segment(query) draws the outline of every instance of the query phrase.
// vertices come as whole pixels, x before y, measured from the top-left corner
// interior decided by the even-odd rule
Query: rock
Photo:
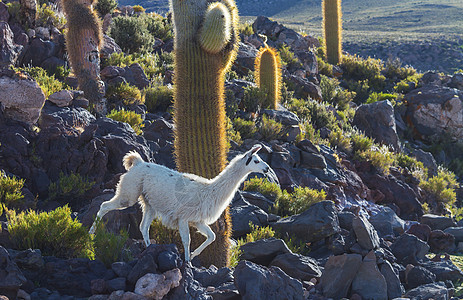
[[[119,290],[125,290],[126,288],[126,278],[124,277],[118,277],[107,281],[106,284],[106,286],[109,292],[111,292]]]
[[[207,269],[203,268],[199,269],[195,268],[193,269],[194,277],[202,286],[207,287],[218,287],[222,285],[227,283],[231,283],[234,281],[233,272],[230,268],[226,268],[226,267],[218,269],[213,264]]]
[[[435,274],[420,266],[414,266],[406,275],[407,289],[412,289],[425,284],[434,283],[436,278]]]
[[[353,223],[353,219],[356,217],[355,214],[349,211],[348,211],[345,210],[338,213],[338,217],[339,223],[341,228],[346,230],[349,231],[353,229],[352,225]]]
[[[0,290],[2,295],[6,296],[11,299],[15,299],[19,289],[26,281],[26,279],[14,261],[10,257],[7,250],[0,245]]]
[[[244,43],[240,42],[238,52],[236,58],[234,62],[233,68],[238,74],[242,75],[246,75],[250,71],[254,71],[254,64],[258,51],[256,47],[248,43]]]
[[[182,268],[182,278],[179,286],[173,289],[169,294],[168,299],[171,300],[196,299],[201,300],[212,300],[212,297],[206,294],[206,288],[202,287],[200,283],[194,279],[193,272],[192,268],[185,264]]]
[[[286,275],[282,270],[277,267],[266,268],[248,261],[240,261],[236,267],[234,273],[235,284],[243,300],[266,299],[304,299],[302,286],[301,282]]]
[[[112,53],[121,53],[122,51],[119,45],[110,37],[105,34],[103,36],[103,45],[101,49],[100,50],[100,56],[102,59],[106,59],[110,57]]]
[[[123,76],[125,73],[126,72],[124,68],[117,66],[107,66],[100,71],[100,76],[105,79],[111,79],[119,76]]]
[[[36,66],[41,66],[44,61],[48,58],[56,55],[58,48],[54,42],[49,40],[45,40],[38,38],[31,38],[29,45],[26,49],[20,60],[20,64]]]
[[[330,236],[340,231],[339,223],[334,203],[330,201],[322,201],[311,206],[305,211],[300,214],[281,219],[271,226],[281,232],[286,233],[299,239],[306,242],[314,242]]]
[[[433,176],[437,175],[438,167],[436,161],[433,156],[430,152],[423,151],[422,149],[412,149],[411,151],[412,155],[416,157],[417,160],[422,162],[424,166],[428,169],[428,173]]]
[[[370,251],[368,255],[364,258],[352,283],[352,292],[356,293],[362,297],[362,299],[382,299],[387,300],[387,285],[386,281],[384,277],[378,269],[376,262],[376,257],[374,251]]]
[[[18,266],[18,267],[22,269],[37,270],[41,269],[44,265],[44,262],[40,249],[27,249],[29,250],[19,251],[10,251],[10,255],[11,257]]]
[[[442,282],[436,282],[438,283],[433,283],[420,286],[409,291],[404,295],[405,298],[412,299],[425,299],[442,300],[446,300],[450,299],[446,285]]]
[[[181,260],[177,251],[173,252],[174,251],[164,251],[160,253],[159,254],[157,258],[158,270],[161,272],[165,272],[172,269],[176,268],[180,266],[180,262]]]
[[[74,93],[68,90],[61,90],[50,95],[47,100],[52,102],[58,106],[58,107],[62,107],[69,106],[74,98]]]
[[[264,196],[261,194],[257,192],[239,191],[238,192],[244,199],[247,202],[260,208],[267,213],[269,213],[274,204],[274,202],[268,199]]]
[[[397,259],[399,263],[404,265],[408,264],[412,264],[416,265],[420,261],[424,259],[429,250],[428,244],[415,236],[405,233],[398,238],[390,247],[392,252]]]
[[[407,231],[407,233],[413,235],[426,242],[429,240],[429,237],[431,233],[431,229],[428,225],[424,224],[413,224]]]
[[[311,153],[304,151],[300,151],[301,157],[301,167],[307,168],[310,169],[323,169],[327,168],[327,165],[324,157],[320,154],[315,153]]]
[[[264,239],[258,240],[254,242],[248,243],[244,245],[240,248],[242,252],[241,257],[242,260],[247,260],[261,265],[268,266],[274,258],[281,254],[290,253],[291,252],[283,240],[279,239],[269,238],[271,239]]]
[[[0,68],[7,68],[11,65],[15,65],[17,59],[19,54],[23,47],[14,43],[14,35],[9,25],[6,21],[0,21]],[[0,14],[1,12],[1,6],[0,8]]]
[[[285,76],[285,80],[286,80],[295,85],[295,92],[296,96],[300,97],[305,99],[309,97],[315,100],[317,100],[321,101],[322,99],[321,90],[319,86],[308,80],[304,78],[298,76],[292,75],[288,75],[290,76]]]
[[[251,228],[248,226],[251,221],[255,226],[264,227],[268,225],[268,217],[267,213],[258,207],[247,203],[247,205],[232,206],[230,210],[230,214],[232,221],[233,232],[233,236],[237,238],[251,232]],[[245,200],[242,201],[246,202]]]
[[[147,87],[150,83],[143,69],[138,63],[137,63],[132,64],[132,65],[125,67],[125,71],[123,76],[127,82],[139,88],[140,89]]]
[[[454,222],[452,218],[448,217],[435,215],[431,214],[426,214],[421,217],[421,221],[420,222],[427,225],[433,230],[444,230],[450,227],[456,227],[456,223]]]
[[[455,239],[455,243],[457,244],[461,242],[463,242],[463,227],[450,227],[446,229],[445,228],[444,232],[453,235]]]
[[[299,60],[302,64],[304,69],[308,75],[312,75],[314,76],[318,74],[318,67],[317,58],[314,52],[310,50],[309,51],[305,50],[300,51],[294,52],[295,55]]]
[[[324,297],[339,299],[346,297],[352,282],[358,271],[362,262],[362,256],[358,254],[342,254],[344,255],[332,256],[329,257],[321,278],[321,287]]]
[[[463,73],[459,72],[461,73],[455,73],[452,77],[450,82],[448,85],[449,87],[458,89],[459,90],[463,90]]]
[[[283,124],[284,125],[297,125],[301,122],[300,121],[299,117],[295,114],[289,111],[277,110],[263,109],[262,113],[270,118],[275,120]]]
[[[392,266],[388,261],[385,261],[381,266],[380,271],[384,278],[385,278],[387,285],[387,293],[388,299],[400,298],[401,296],[405,291],[400,281],[399,277],[398,272],[395,271]]]
[[[463,92],[452,88],[433,86],[424,86],[424,87],[416,89],[405,95],[404,100],[407,104],[407,117],[419,138],[427,141],[431,141],[438,139],[447,134],[452,138],[460,141],[463,137]]]
[[[463,272],[454,264],[453,264],[451,260],[443,260],[438,262],[430,261],[425,262],[420,265],[425,268],[431,272],[436,275],[436,281],[445,281],[449,280],[453,282],[456,282],[463,279]]]
[[[374,228],[366,218],[360,215],[354,218],[352,225],[354,231],[357,238],[357,241],[363,249],[370,250],[375,249],[379,247],[380,243],[378,235]]]
[[[95,279],[91,281],[91,291],[93,295],[98,294],[103,294],[107,291],[106,282],[104,279]]]
[[[314,278],[321,278],[322,273],[318,264],[317,261],[309,257],[298,254],[290,253],[282,254],[277,256],[271,261],[270,266],[275,266],[280,268],[287,274],[292,277],[298,279],[302,281],[309,281]]]
[[[41,63],[40,67],[41,67],[52,74],[55,72],[58,67],[68,67],[67,64],[67,62],[62,59],[58,58],[58,57],[53,56],[48,58],[47,58]]]
[[[125,262],[115,262],[111,264],[111,268],[117,276],[122,277],[127,277],[130,272],[132,267],[127,263]]]
[[[378,212],[370,217],[369,221],[374,227],[377,231],[380,237],[391,235],[400,234],[404,233],[404,228],[405,222],[400,218],[396,214],[391,208],[384,206],[380,206]]]
[[[40,115],[40,113],[45,101],[45,95],[35,80],[31,79],[27,79],[13,78],[0,75],[0,101],[5,108],[4,114],[8,117],[20,121],[31,124],[36,123]]]
[[[430,247],[430,250],[435,253],[448,252],[453,252],[455,249],[455,237],[449,233],[445,233],[441,230],[433,230],[430,235],[429,238],[428,243]]]
[[[0,2],[0,22],[8,22],[10,16],[8,10],[8,8],[6,4],[2,2]]]
[[[232,91],[236,99],[243,99],[244,95],[244,89],[250,86],[255,87],[255,83],[248,81],[237,79],[233,79],[233,80],[225,82],[225,89],[228,90]]]
[[[354,118],[353,123],[356,126],[368,136],[383,144],[391,147],[396,151],[400,151],[399,138],[398,140],[394,115],[394,108],[389,100],[385,100],[369,104],[364,104],[357,108]]]
[[[45,40],[49,40],[50,38],[50,30],[48,28],[42,27],[37,27],[35,28],[36,34],[36,36],[40,38]]]
[[[155,261],[151,255],[145,255],[140,258],[132,269],[127,277],[128,282],[133,284],[137,283],[138,284],[139,279],[146,274],[151,273],[153,273],[157,271],[157,265]]]
[[[178,268],[166,272],[162,274],[155,274],[149,273],[140,278],[137,282],[135,288],[134,292],[147,298],[161,300],[164,296],[168,294],[171,289],[179,286],[182,275],[179,269]]]

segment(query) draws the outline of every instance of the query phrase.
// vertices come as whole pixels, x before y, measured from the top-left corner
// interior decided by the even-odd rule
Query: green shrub
[[[124,109],[120,109],[122,110],[113,110],[105,117],[109,118],[114,119],[112,120],[128,123],[130,125],[137,135],[139,135],[143,133],[142,129],[144,126],[142,117],[138,114],[133,111],[127,111]]]
[[[416,70],[412,67],[406,66],[408,67],[403,67],[401,66],[402,64],[399,58],[394,58],[396,59],[388,59],[385,64],[385,69],[384,67],[383,73],[387,78],[392,80],[393,81],[399,81],[407,78],[408,77],[413,76],[416,74]]]
[[[147,27],[148,32],[154,37],[160,39],[165,42],[173,38],[173,27],[167,18],[155,13],[150,13],[146,14],[142,14],[140,17]]]
[[[322,93],[322,97],[324,101],[336,107],[340,110],[343,110],[347,108],[349,103],[355,98],[356,94],[357,93],[342,89],[339,85],[339,81],[334,78],[332,79],[326,76],[321,75],[320,88]]]
[[[264,115],[262,118],[258,131],[262,136],[262,137],[265,141],[269,141],[281,138],[283,129],[283,125],[275,120],[271,119]]]
[[[362,132],[358,131],[354,131],[351,135],[352,149],[353,154],[359,153],[370,150],[374,143],[373,139],[367,136]]]
[[[66,23],[66,19],[63,14],[58,12],[55,8],[46,3],[47,4],[38,5],[37,7],[37,11],[36,26],[47,27],[53,26],[60,30],[64,30]]]
[[[226,116],[226,128],[227,144],[227,148],[230,148],[230,141],[234,141],[236,144],[240,146],[243,142],[239,131],[236,131],[233,126],[233,124],[230,118]]]
[[[399,153],[396,155],[396,159],[397,165],[404,169],[406,169],[410,172],[417,178],[421,180],[426,180],[428,176],[427,177],[428,170],[424,166],[424,164],[420,161],[419,161],[414,157],[409,156],[403,153]]]
[[[302,141],[300,140],[306,139],[310,141],[314,144],[327,144],[327,141],[322,139],[320,135],[320,131],[315,129],[313,125],[309,122],[304,122],[301,129],[301,133],[298,137],[298,141]]]
[[[279,48],[279,53],[283,64],[287,66],[288,69],[295,69],[302,68],[302,64],[299,60],[290,49],[286,44],[282,44]]]
[[[241,102],[242,108],[247,112],[256,112],[260,110],[260,106],[262,102],[263,104],[267,98],[267,94],[263,91],[258,88],[258,87],[249,86],[244,88],[244,93],[243,98]]]
[[[152,85],[147,87],[142,91],[145,102],[146,107],[149,112],[162,111],[166,111],[168,107],[172,105],[173,101],[173,89],[167,86],[159,85]]]
[[[357,80],[359,81],[351,80],[346,80],[345,83],[347,85],[347,89],[355,92],[355,96],[354,101],[357,104],[361,104],[365,102],[369,97],[371,90],[368,80]]]
[[[150,238],[155,240],[156,244],[172,244],[172,243],[176,245],[181,255],[184,251],[183,243],[180,236],[178,230],[173,229],[169,228],[162,224],[161,220],[157,219],[154,219],[150,226]]]
[[[46,71],[39,67],[23,67],[15,69],[17,71],[26,73],[30,76],[35,79],[47,98],[50,95],[54,93],[68,88],[68,86],[54,78],[54,75],[48,75]]]
[[[128,231],[121,230],[119,235],[108,232],[105,228],[105,225],[100,221],[97,226],[93,239],[95,258],[103,262],[105,266],[109,268],[113,262],[122,261],[126,260],[129,258],[127,254],[127,248],[124,246],[129,238]]]
[[[276,213],[281,216],[288,215],[293,215],[302,213],[314,204],[326,199],[326,193],[322,190],[320,191],[306,187],[298,187],[294,189],[294,192],[290,193],[283,191],[280,197],[276,198],[274,209]]]
[[[394,104],[396,99],[397,99],[397,95],[393,94],[390,94],[381,92],[377,93],[378,92],[372,92],[366,102],[367,104],[374,103],[379,101],[388,100],[392,103]]]
[[[333,130],[329,133],[329,137],[328,137],[331,147],[334,147],[341,151],[346,153],[350,153],[352,150],[351,140],[341,129],[337,128],[337,129]]]
[[[144,8],[140,5],[135,5],[131,8],[133,8],[134,12],[138,13],[142,13],[145,12],[145,8]]]
[[[112,13],[117,6],[118,4],[117,0],[98,0],[98,1],[95,7],[98,13],[101,18],[104,18],[105,15],[109,13]]]
[[[66,175],[61,171],[59,175],[58,181],[51,183],[49,187],[49,200],[63,201],[72,202],[81,197],[88,191],[92,188],[95,183],[88,180],[87,178],[83,177],[79,174],[73,173]]]
[[[25,180],[23,179],[17,179],[14,177],[8,177],[4,171],[0,169],[0,215],[2,215],[4,206],[11,208],[19,208],[23,201],[24,196],[22,194],[21,189],[23,188]]]
[[[360,57],[356,55],[345,55],[341,65],[344,71],[343,76],[348,79],[361,80],[378,80],[384,68],[383,61],[369,57],[366,59]]]
[[[375,146],[359,154],[360,157],[367,160],[380,172],[387,175],[389,172],[390,167],[394,164],[395,160],[395,156],[393,152],[392,153],[387,146],[384,145],[380,146]]]
[[[278,184],[269,182],[267,179],[254,177],[244,182],[243,190],[246,191],[254,192],[258,192],[265,196],[266,197],[274,201],[275,200],[279,197],[280,197],[282,193],[281,189]]]
[[[106,92],[106,97],[113,101],[123,101],[124,105],[129,105],[140,104],[144,102],[141,92],[138,88],[127,83],[122,83],[115,85],[110,85]]]
[[[319,74],[330,77],[333,77],[333,65],[332,65],[325,61],[322,57],[318,56],[317,57],[317,61]]]
[[[244,22],[246,23],[240,23],[239,26],[239,33],[244,35],[249,36],[255,33],[252,27],[252,23],[248,22]]]
[[[250,120],[245,120],[241,118],[235,118],[233,121],[233,125],[234,127],[240,134],[243,139],[249,139],[253,137],[257,131],[257,128],[255,122]]]
[[[8,211],[7,215],[8,223],[8,228],[11,238],[17,249],[21,250],[32,249],[40,249],[43,256],[54,256],[63,258],[86,257],[92,259],[94,258],[93,247],[91,238],[87,231],[87,228],[83,227],[81,223],[71,218],[71,209],[67,206],[63,206],[49,212],[36,213],[35,211],[22,212],[18,214],[14,211]]]
[[[154,38],[148,30],[147,25],[144,21],[144,19],[137,16],[119,16],[114,18],[110,29],[110,35],[121,48],[125,52],[131,53],[144,52],[150,52],[154,44]]]
[[[316,129],[320,129],[326,127],[333,130],[336,126],[336,119],[332,111],[329,111],[327,104],[318,102],[311,99],[305,100],[293,98],[287,105],[288,110],[294,113],[303,121],[310,121]]]
[[[168,53],[161,52],[161,54],[144,54],[136,53],[127,55],[123,53],[114,53],[107,59],[103,62],[103,66],[114,66],[125,67],[137,63],[141,66],[145,73],[147,77],[151,80],[156,79],[160,76],[163,76],[167,70],[173,70],[173,60],[170,58]]]
[[[420,186],[424,190],[426,191],[433,200],[444,203],[450,206],[455,203],[456,199],[456,195],[455,188],[460,187],[456,179],[455,174],[447,170],[441,168],[436,176],[434,176],[425,181],[421,181]]]
[[[410,91],[411,87],[410,83],[414,83],[415,88],[418,87],[419,81],[423,75],[424,74],[417,74],[410,76],[400,81],[394,86],[394,90],[399,93],[403,93],[402,94],[406,93]]]

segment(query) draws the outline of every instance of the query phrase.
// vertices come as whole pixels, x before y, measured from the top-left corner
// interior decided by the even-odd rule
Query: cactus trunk
[[[336,65],[340,63],[342,59],[342,21],[341,0],[323,0],[322,4],[323,14],[323,20],[324,34],[326,49],[326,57],[328,62]]]
[[[70,62],[72,69],[78,80],[79,87],[84,93],[84,95],[90,102],[94,111],[99,114],[105,114],[105,107],[103,98],[104,94],[104,84],[100,78],[100,65],[99,50],[102,40],[101,25],[97,16],[92,7],[92,1],[84,0],[63,0],[63,5],[64,11],[67,17],[68,31],[66,34],[66,44]]]
[[[174,145],[177,166],[179,171],[191,173],[208,178],[213,178],[223,170],[226,164],[226,149],[224,86],[224,77],[236,54],[238,45],[238,34],[236,29],[237,15],[237,8],[231,0],[211,3],[205,0],[172,0],[173,17],[175,34],[175,79],[174,102],[175,141]],[[204,250],[200,256],[201,263],[205,265],[213,264],[219,267],[228,265],[229,256],[229,239],[231,231],[230,220],[227,209],[218,221],[211,227],[216,234],[216,241]],[[195,233],[192,237],[192,249],[199,245],[205,238]]]
[[[262,104],[263,108],[277,109],[280,101],[281,89],[281,60],[279,55],[277,51],[272,48],[266,47],[261,49],[256,57],[255,63],[256,77],[256,83],[259,88],[263,90],[267,93],[266,102]]]

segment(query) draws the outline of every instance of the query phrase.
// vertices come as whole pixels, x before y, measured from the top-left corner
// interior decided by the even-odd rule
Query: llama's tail
[[[127,171],[134,166],[144,161],[140,155],[140,154],[134,151],[131,151],[124,156],[123,161],[123,165]]]

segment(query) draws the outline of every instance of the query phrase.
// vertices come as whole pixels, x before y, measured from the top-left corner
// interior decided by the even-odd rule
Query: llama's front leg
[[[148,204],[145,203],[144,207],[143,208],[143,213],[142,220],[140,224],[140,230],[142,234],[146,246],[147,248],[150,244],[149,233],[150,226],[154,218],[155,212],[153,208]]]
[[[104,216],[109,212],[116,209],[120,209],[121,207],[119,198],[116,196],[111,199],[102,203],[96,217],[94,222],[91,227],[89,231],[90,235],[95,233],[98,221],[101,221]]]
[[[185,261],[188,262],[190,261],[190,241],[189,226],[187,221],[179,221],[178,225],[179,231],[180,236],[184,247],[185,257]]]
[[[198,229],[200,233],[207,237],[206,241],[205,241],[192,253],[191,258],[192,259],[198,255],[208,246],[215,240],[215,234],[207,224],[201,223],[197,223],[193,225]]]

